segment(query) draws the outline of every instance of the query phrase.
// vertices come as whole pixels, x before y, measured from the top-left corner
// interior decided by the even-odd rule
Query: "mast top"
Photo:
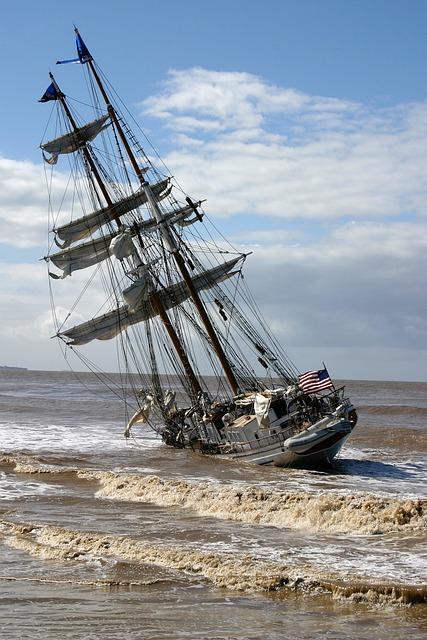
[[[62,60],[58,60],[55,64],[59,64],[78,63],[85,64],[94,60],[82,38],[76,26],[74,26],[74,30],[76,35],[76,44],[78,57],[70,59]]]

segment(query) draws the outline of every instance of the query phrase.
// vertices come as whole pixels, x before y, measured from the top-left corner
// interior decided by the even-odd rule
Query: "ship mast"
[[[157,292],[153,291],[150,295],[150,302],[159,316],[180,359],[191,386],[193,393],[196,396],[203,391],[188,358],[185,350],[172,324]],[[115,211],[114,205],[92,157],[85,145],[81,146],[85,158],[106,201],[113,214],[114,219],[120,229],[122,225],[120,218]],[[74,133],[78,134],[78,127],[72,114],[68,106],[65,96],[61,91],[51,72],[50,77],[54,85],[57,92],[58,98],[73,129]],[[110,109],[108,114],[111,116]],[[112,112],[115,115],[114,109]],[[117,117],[114,121],[117,122]]]
[[[94,161],[85,144],[81,148],[85,158],[106,201],[108,206],[112,209],[113,216],[119,228],[122,226],[119,216],[114,212],[114,205],[107,190]],[[60,102],[68,119],[75,134],[78,135],[78,131],[79,129],[69,108],[66,99],[65,94],[63,94],[54,78],[53,74],[49,73],[50,78],[57,92],[58,99]]]
[[[116,113],[93,62],[93,59],[83,42],[77,28],[75,32],[79,42],[84,48],[84,61],[89,67],[107,107],[108,112],[116,128],[134,170],[145,192],[153,214],[159,226],[159,230],[168,249],[174,258],[178,268],[185,282],[198,313],[210,339],[213,348],[220,362],[234,395],[239,392],[239,385],[203,303],[194,285],[190,274],[174,237],[153,195],[150,185],[147,181],[130,146]],[[185,353],[177,335],[176,337],[179,343],[178,354]],[[176,349],[178,344],[173,342]]]

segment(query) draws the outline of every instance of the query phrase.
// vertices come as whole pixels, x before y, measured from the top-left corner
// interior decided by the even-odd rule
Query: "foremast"
[[[202,389],[189,360],[186,352],[163,305],[159,296],[155,290],[150,293],[150,300],[165,328],[187,375],[193,393],[194,399],[201,393]],[[111,211],[119,231],[123,228],[120,218],[115,211],[115,206],[86,144],[82,144],[80,147],[108,207]],[[144,178],[143,173],[135,159],[122,129],[119,124],[115,111],[111,104],[107,104],[107,109],[110,117],[117,127],[121,137],[126,143],[125,148],[133,159],[132,163],[144,187],[145,192],[152,206],[156,204],[150,187]],[[68,106],[65,95],[60,89],[52,73],[49,75],[63,109],[76,136],[79,134],[79,128]],[[161,386],[155,373],[157,368],[153,362],[156,391],[157,396],[161,395]],[[95,73],[98,82],[102,85],[99,76]],[[101,94],[108,100],[103,88]],[[162,397],[158,397],[158,401],[162,403]],[[91,69],[95,69],[91,61]]]

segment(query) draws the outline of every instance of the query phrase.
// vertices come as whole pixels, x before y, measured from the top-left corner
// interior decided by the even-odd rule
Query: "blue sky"
[[[39,2],[22,0],[15,3],[3,2],[0,39],[3,90],[8,99],[2,101],[2,122],[15,122],[21,126],[3,127],[1,150],[12,157],[36,157],[38,144],[43,131],[45,114],[35,102],[47,81],[47,74],[57,59],[74,53],[72,27],[75,22],[87,40],[98,61],[108,72],[119,92],[131,103],[151,94],[170,68],[183,69],[195,66],[222,71],[244,71],[261,76],[278,85],[291,87],[307,93],[382,104],[392,104],[425,99],[427,46],[427,4],[422,0],[302,0],[298,1],[268,0],[262,3],[251,0],[182,1],[164,0],[161,4],[126,0],[120,3],[108,0],[102,3],[78,0],[68,3],[46,0]]]
[[[34,368],[63,368],[54,342],[47,343],[42,303],[49,291],[38,270],[37,258],[45,253],[45,206],[39,149],[50,107],[36,102],[49,83],[48,73],[51,69],[66,93],[78,96],[79,66],[55,67],[55,60],[74,56],[73,22],[77,25],[96,59],[174,172],[192,195],[208,198],[208,209],[221,229],[237,243],[255,250],[250,272],[255,289],[272,317],[286,317],[275,329],[298,365],[309,369],[328,356],[338,377],[427,379],[424,286],[426,192],[426,135],[427,1],[340,0],[174,2],[150,3],[133,1],[60,3],[49,1],[2,3],[0,46],[3,85],[0,183],[1,273],[0,300],[8,318],[0,333],[0,364],[20,364]],[[287,280],[281,303],[277,303],[277,289],[269,294],[260,286],[267,274]],[[42,327],[29,343],[28,327]],[[289,278],[296,293],[289,298]]]

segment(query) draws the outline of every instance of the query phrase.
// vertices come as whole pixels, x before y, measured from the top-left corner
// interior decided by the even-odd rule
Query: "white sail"
[[[130,311],[136,311],[142,304],[148,300],[150,291],[152,284],[152,279],[148,273],[142,273],[135,282],[134,282],[122,292],[124,300],[129,308]]]
[[[49,260],[59,269],[63,272],[61,276],[50,275],[55,278],[65,278],[75,271],[89,267],[99,263],[106,259],[114,253],[112,242],[118,237],[118,233],[112,233],[87,241],[84,243],[49,255]],[[164,220],[169,222],[169,224],[177,223],[178,225],[194,223],[197,219],[186,220],[193,212],[192,207],[186,206],[176,211],[170,212],[164,215]],[[154,217],[141,222],[127,230],[133,238],[139,232],[143,233],[154,231],[158,225]]]
[[[255,394],[254,407],[254,411],[259,427],[263,428],[267,428],[270,426],[269,417],[269,411],[271,403],[271,397],[267,397],[260,393]]]
[[[88,236],[105,224],[111,223],[117,215],[119,217],[146,203],[147,199],[143,187],[136,192],[129,196],[115,203],[111,206],[98,210],[60,227],[54,229],[57,236],[63,243],[60,248],[65,248],[69,246],[73,243]],[[168,188],[169,180],[167,179],[153,185],[152,189],[158,199],[162,199],[171,193]]]
[[[52,154],[55,157],[61,154],[66,154],[74,152],[87,143],[93,140],[107,126],[106,122],[109,118],[108,114],[85,125],[77,130],[61,136],[40,146],[42,150]]]
[[[104,340],[111,339],[130,326],[157,316],[157,312],[151,304],[149,295],[147,301],[143,293],[140,307],[133,311],[128,305],[122,306],[101,316],[97,317],[58,334],[61,337],[65,337],[69,345],[80,345],[85,344],[95,339]],[[239,256],[218,266],[206,271],[192,279],[194,285],[197,290],[207,289],[233,275],[232,270],[243,257]],[[190,294],[184,280],[161,291],[157,292],[164,309],[174,308],[189,298]]]
[[[110,234],[107,236],[103,236],[80,245],[71,249],[67,249],[50,255],[49,260],[58,268],[62,270],[61,278],[71,275],[72,272],[92,266],[104,260],[110,255],[110,245],[111,239],[115,237],[115,234]],[[50,273],[51,277],[58,278],[54,274]]]

